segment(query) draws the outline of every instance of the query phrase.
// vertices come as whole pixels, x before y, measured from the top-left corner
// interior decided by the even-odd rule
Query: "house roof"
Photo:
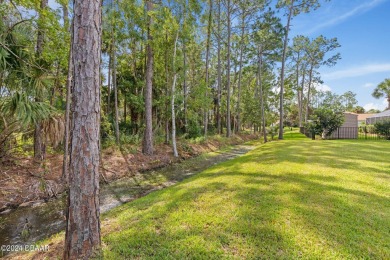
[[[376,115],[371,113],[369,114],[358,114],[358,121],[363,121],[367,119],[365,118],[368,118],[374,115]]]
[[[385,110],[387,111],[384,111],[380,113],[375,114],[367,118],[371,118],[386,117],[390,117],[390,110]]]

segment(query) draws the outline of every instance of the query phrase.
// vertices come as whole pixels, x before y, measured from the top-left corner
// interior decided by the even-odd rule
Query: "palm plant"
[[[387,79],[386,79],[377,86],[374,90],[372,94],[373,97],[378,99],[386,96],[388,104],[387,109],[387,110],[390,109],[390,78],[389,78]]]
[[[42,120],[49,122],[56,122],[48,119],[56,117],[55,110],[46,102],[36,102],[34,97],[43,95],[52,83],[52,77],[46,68],[50,66],[34,58],[34,45],[30,27],[26,25],[20,26],[2,21],[1,24],[4,25],[0,30],[0,88],[1,92],[0,101],[0,158],[7,154],[12,148],[10,144],[14,133],[20,132],[27,129],[31,126]],[[47,127],[47,129],[58,129],[51,127]]]

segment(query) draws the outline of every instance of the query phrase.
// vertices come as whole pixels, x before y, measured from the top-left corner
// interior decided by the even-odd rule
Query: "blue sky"
[[[321,34],[328,38],[337,37],[341,47],[339,50],[342,59],[338,61],[336,66],[329,68],[325,67],[320,69],[321,77],[324,82],[323,89],[330,89],[333,93],[341,94],[350,90],[357,94],[358,104],[368,110],[373,108],[382,110],[386,108],[387,103],[385,98],[379,100],[372,97],[371,94],[376,85],[386,78],[390,78],[390,24],[389,20],[390,10],[390,0],[333,0],[330,2],[321,1],[322,3],[320,8],[308,14],[301,14],[292,20],[291,38],[298,34],[302,34],[311,38],[315,38]]]

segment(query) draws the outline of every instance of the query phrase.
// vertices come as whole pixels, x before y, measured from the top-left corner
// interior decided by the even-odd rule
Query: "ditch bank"
[[[168,187],[208,168],[211,166],[242,155],[255,148],[255,145],[245,144],[239,144],[224,150],[216,151],[208,153],[204,152],[197,156],[193,155],[192,158],[181,159],[179,163],[168,162],[165,166],[157,165],[154,169],[132,172],[126,176],[113,180],[108,176],[104,178],[111,180],[109,183],[101,185],[100,199],[100,208],[102,213],[120,205],[146,195],[151,192]],[[64,211],[66,204],[66,195],[62,193],[55,198],[49,199],[45,202],[44,198],[34,202],[28,202],[16,208],[3,212],[0,216],[0,245],[30,245],[38,241],[48,237],[64,229],[65,225],[65,220]],[[235,140],[241,143],[250,139],[257,138],[253,136],[252,138],[242,138]],[[0,256],[7,254],[7,252],[0,252]],[[116,176],[120,175],[120,171],[116,171]]]

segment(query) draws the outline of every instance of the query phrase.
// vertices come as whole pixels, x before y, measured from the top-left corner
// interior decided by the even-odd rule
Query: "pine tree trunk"
[[[177,31],[174,47],[173,62],[172,68],[174,75],[171,92],[171,107],[172,127],[172,141],[173,153],[174,157],[178,157],[178,154],[176,142],[176,124],[175,105],[175,97],[176,85],[177,75],[175,63],[177,47],[177,43],[178,39],[179,31]]]
[[[123,106],[124,108],[123,121],[126,125],[127,119],[127,99],[125,95],[124,98],[124,104]]]
[[[281,77],[280,78],[281,82],[280,95],[280,104],[279,111],[280,109],[279,128],[279,134],[278,139],[283,139],[283,134],[284,106],[284,78],[285,70],[286,54],[288,43],[288,37],[290,26],[291,19],[293,14],[293,8],[294,0],[292,0],[291,4],[290,5],[289,12],[287,20],[286,32],[284,40],[283,52],[282,57]]]
[[[296,61],[296,88],[297,92],[298,106],[298,111],[299,125],[301,121],[301,117],[300,102],[300,96],[299,79],[299,75],[300,59],[300,52],[298,52],[298,55]]]
[[[305,71],[303,71],[302,74],[302,78],[301,87],[298,93],[299,93],[298,97],[299,109],[299,127],[302,127],[303,125],[303,93],[304,86],[305,80]]]
[[[206,53],[206,57],[205,74],[205,78],[206,86],[205,95],[206,103],[208,99],[209,81],[209,67],[210,49],[211,31],[212,17],[213,1],[209,0],[209,12],[208,23],[207,34]],[[207,138],[208,130],[208,112],[209,108],[206,104],[204,115],[204,137]]]
[[[188,131],[188,126],[187,105],[188,107],[187,102],[188,92],[186,78],[187,71],[186,58],[186,46],[184,38],[183,40],[183,93],[184,97],[183,95],[184,119],[184,132],[187,133]]]
[[[42,127],[42,123],[43,122],[39,121],[35,124],[34,135],[34,159],[39,162],[43,161],[45,158],[46,152],[46,148],[43,135]],[[41,22],[43,18],[41,13],[40,15],[39,13],[38,31],[37,35],[36,54],[37,59],[40,59],[42,55],[44,44],[44,33]],[[40,5],[40,12],[47,8],[48,2],[48,0],[41,0]],[[43,97],[41,96],[37,96],[36,99],[37,102],[41,102],[43,101]]]
[[[311,87],[312,81],[313,67],[311,67],[309,73],[309,82],[307,96],[306,108],[305,119],[305,123],[307,123],[309,114],[310,99]]]
[[[218,23],[217,50],[218,61],[217,70],[217,83],[218,87],[217,92],[217,126],[218,134],[222,134],[221,113],[220,109],[221,105],[222,80],[221,77],[222,77],[221,72],[222,74],[221,67],[221,0],[219,0],[218,3]]]
[[[150,14],[148,14],[148,23],[147,36],[148,40],[146,50],[147,54],[146,75],[145,98],[145,128],[143,142],[143,148],[142,150],[144,154],[151,155],[153,154],[153,132],[152,125],[153,125],[152,121],[153,117],[152,112],[152,92],[153,70],[153,54],[152,41],[153,39],[151,33],[151,28],[153,20]],[[147,12],[153,11],[153,2],[149,0],[150,1],[146,1],[147,8]]]
[[[100,236],[99,203],[99,143],[100,121],[100,73],[101,51],[101,1],[90,1],[74,0],[74,7],[73,37],[72,48],[74,91],[72,105],[72,133],[70,155],[69,180],[68,205],[66,233],[63,259],[88,259],[94,256],[101,244]]]
[[[240,113],[241,109],[241,103],[240,105],[241,99],[241,87],[242,71],[243,57],[243,53],[244,39],[243,41],[245,30],[245,16],[244,14],[242,18],[241,37],[240,49],[239,66],[238,86],[237,111],[237,132],[240,132],[241,124],[241,117]]]
[[[231,136],[231,125],[230,104],[230,66],[231,38],[231,5],[230,7],[231,0],[228,0],[227,7],[227,23],[228,27],[226,28],[228,29],[227,42],[227,83],[226,87],[227,91],[227,104],[226,123],[227,129],[226,136],[229,137]]]
[[[263,65],[262,56],[262,50],[261,46],[259,46],[258,55],[259,62],[258,71],[258,83],[260,95],[261,111],[262,123],[262,127],[264,142],[265,144],[267,141],[267,136],[266,125],[265,114],[264,97],[262,79],[262,63]]]
[[[169,112],[169,100],[167,99],[163,102],[165,102],[165,144],[169,144],[170,137],[169,134],[169,120],[168,116]],[[169,95],[169,81],[168,58],[168,48],[166,47],[165,50],[165,61],[164,59],[165,65],[165,77],[166,83],[165,96],[168,97]],[[168,33],[166,30],[166,45],[167,47],[168,45]]]
[[[69,170],[68,172],[69,164],[69,159],[68,161],[69,154],[69,150],[70,128],[70,110],[72,91],[73,87],[72,86],[73,66],[72,49],[73,35],[72,31],[71,34],[68,65],[68,71],[66,85],[66,99],[65,122],[64,146],[63,165],[63,169],[62,178],[66,187],[69,182]],[[66,27],[69,27],[67,5],[63,5],[64,13],[64,23]]]
[[[110,47],[109,52],[109,57],[108,73],[107,92],[107,112],[106,110],[107,116],[111,113],[111,83],[112,65],[112,57],[111,53],[112,51],[112,47]]]
[[[116,68],[116,57],[115,40],[113,43],[113,55],[112,59],[113,63],[112,77],[112,81],[114,92],[115,120],[115,131],[116,141],[117,145],[120,145],[119,123],[118,98],[118,93],[116,77],[117,77]]]

